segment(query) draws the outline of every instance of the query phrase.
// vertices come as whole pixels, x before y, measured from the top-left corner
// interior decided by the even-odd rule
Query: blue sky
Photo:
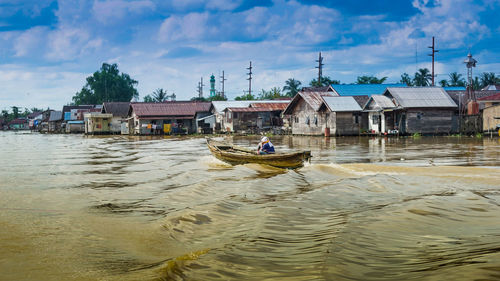
[[[448,73],[456,71],[465,75],[466,70],[462,62],[470,50],[478,62],[476,73],[485,71],[500,74],[500,0],[428,0],[400,1],[284,0],[177,0],[167,1],[145,0],[130,1],[122,0],[34,0],[26,1],[0,0],[0,110],[14,105],[22,107],[49,107],[57,109],[70,102],[72,97],[85,83],[85,78],[100,68],[103,62],[117,63],[120,70],[139,81],[138,88],[141,98],[159,88],[176,93],[179,100],[186,100],[196,95],[197,84],[202,76],[207,83],[212,72],[217,76],[224,70],[227,78],[225,89],[230,99],[242,94],[248,87],[245,69],[252,60],[254,76],[252,88],[257,91],[283,86],[287,78],[295,78],[306,84],[316,76],[315,61],[320,50],[324,57],[324,74],[343,83],[353,83],[359,75],[388,76],[388,82],[398,82],[403,71],[413,75],[418,68],[430,66],[429,47],[432,36],[436,36],[436,46],[440,51],[436,57],[437,80],[446,79]],[[208,85],[203,92],[208,95]]]

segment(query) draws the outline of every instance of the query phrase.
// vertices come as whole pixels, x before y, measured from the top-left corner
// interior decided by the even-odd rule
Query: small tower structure
[[[214,74],[213,73],[210,77],[210,92],[209,96],[211,97],[215,97],[216,96],[215,83],[216,82]]]
[[[473,85],[472,68],[476,66],[477,61],[473,58],[470,52],[469,52],[465,61],[463,62],[466,64],[467,70],[467,111],[468,115],[474,115],[479,113],[479,107],[476,101],[475,91],[474,93]]]

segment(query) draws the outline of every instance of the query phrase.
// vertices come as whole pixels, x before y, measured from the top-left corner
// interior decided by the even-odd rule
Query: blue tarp
[[[64,115],[64,120],[71,120],[71,112],[65,112]]]

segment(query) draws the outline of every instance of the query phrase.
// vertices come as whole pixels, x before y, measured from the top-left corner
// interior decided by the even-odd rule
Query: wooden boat
[[[213,155],[220,160],[234,165],[236,164],[255,163],[264,164],[276,167],[293,169],[303,166],[304,161],[308,161],[312,157],[310,151],[302,151],[286,153],[279,153],[260,155],[254,150],[249,149],[212,140],[207,138],[207,145]]]

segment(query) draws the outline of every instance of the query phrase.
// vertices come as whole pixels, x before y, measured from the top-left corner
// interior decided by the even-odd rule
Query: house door
[[[260,129],[262,129],[262,119],[263,118],[259,117],[257,119],[257,127]]]

